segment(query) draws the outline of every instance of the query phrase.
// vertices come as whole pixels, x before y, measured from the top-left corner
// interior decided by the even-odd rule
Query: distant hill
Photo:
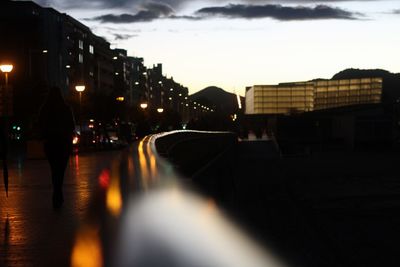
[[[384,104],[391,105],[395,101],[400,98],[400,73],[392,73],[388,71],[380,69],[356,69],[350,68],[352,69],[347,69],[340,72],[334,75],[331,79],[343,79],[362,78],[375,77],[379,77],[383,78],[383,100]]]
[[[237,112],[238,108],[237,95],[227,92],[220,88],[215,86],[211,86],[204,89],[189,96],[191,101],[195,101],[214,109],[217,112],[228,114],[232,114]],[[244,99],[245,98],[241,97],[241,102],[244,103]]]

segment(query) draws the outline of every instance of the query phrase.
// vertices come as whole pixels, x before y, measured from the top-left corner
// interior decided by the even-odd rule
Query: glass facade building
[[[317,80],[305,82],[283,83],[276,85],[256,85],[246,88],[246,114],[290,114],[306,112],[353,105],[380,103],[382,92],[382,78],[363,78],[361,79],[329,80]]]

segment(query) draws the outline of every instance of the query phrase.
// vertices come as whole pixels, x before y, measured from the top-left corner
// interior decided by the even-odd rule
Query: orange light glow
[[[148,186],[149,171],[148,168],[146,156],[145,156],[143,148],[143,140],[139,142],[138,149],[138,154],[140,169],[141,175],[141,179],[143,187],[146,190]]]
[[[119,186],[119,181],[117,185],[113,182],[111,182],[111,184],[107,192],[106,202],[109,210],[114,216],[118,216],[120,213],[122,206],[122,200],[120,191]]]
[[[9,64],[3,64],[5,65],[0,65],[0,70],[5,73],[8,73],[12,71],[13,69],[13,65]]]
[[[93,228],[88,227],[83,230],[79,232],[76,238],[74,246],[72,250],[71,259],[71,267],[99,267],[103,266],[103,259],[101,246],[97,227]]]
[[[118,161],[114,161],[111,168],[110,177],[109,182],[110,180],[109,186],[107,190],[106,197],[106,204],[109,211],[113,216],[119,216],[120,213],[122,208],[122,198],[120,188],[120,178],[118,174],[119,172],[119,168]]]

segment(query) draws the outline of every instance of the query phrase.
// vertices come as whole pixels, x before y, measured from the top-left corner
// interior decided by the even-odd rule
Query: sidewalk
[[[51,194],[51,182],[49,166],[46,160],[27,160],[17,159],[9,163],[10,174],[9,196],[7,199],[4,191],[3,180],[1,176],[0,203],[0,266],[70,266],[71,248],[74,242],[76,230],[88,212],[90,203],[98,187],[97,177],[104,168],[109,168],[112,160],[122,153],[120,150],[80,155],[75,155],[71,157],[66,173],[64,187],[64,193],[65,201],[63,209],[57,212],[52,209]]]

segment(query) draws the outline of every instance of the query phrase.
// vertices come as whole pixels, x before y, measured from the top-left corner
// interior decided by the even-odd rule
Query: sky
[[[212,85],[244,95],[245,87],[257,84],[274,84],[282,82],[303,81],[318,78],[330,78],[336,73],[347,68],[379,68],[400,73],[400,0],[229,0],[68,0],[33,0],[38,4],[55,8],[72,16],[91,28],[94,33],[108,40],[114,48],[125,48],[130,56],[143,57],[145,65],[149,67],[162,62],[164,74],[189,88],[190,94]]]

